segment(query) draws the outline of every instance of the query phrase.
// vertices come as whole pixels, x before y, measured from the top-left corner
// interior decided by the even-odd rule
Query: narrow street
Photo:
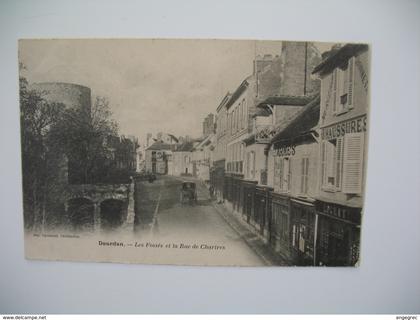
[[[209,198],[209,192],[201,182],[197,182],[198,204],[181,204],[179,192],[182,181],[193,179],[186,177],[159,176],[157,180],[152,183],[146,181],[136,182],[136,201],[138,205],[136,211],[136,233],[140,236],[147,234],[151,235],[152,239],[163,242],[168,241],[189,244],[195,243],[200,245],[225,247],[224,253],[208,254],[208,250],[200,250],[202,253],[200,259],[204,257],[208,259],[214,258],[220,261],[220,264],[260,266],[266,265],[265,261],[256,253],[249,246],[233,228],[229,226],[213,206]],[[213,260],[208,262],[214,264]]]

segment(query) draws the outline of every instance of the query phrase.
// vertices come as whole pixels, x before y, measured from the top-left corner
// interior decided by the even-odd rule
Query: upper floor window
[[[308,179],[309,173],[308,175],[309,167],[309,158],[307,157],[305,157],[301,159],[301,187],[300,192],[302,195],[306,195],[308,192]]]
[[[246,128],[247,126],[247,106],[246,101],[247,100],[243,99],[242,104],[243,110],[241,120],[242,124],[242,128]]]
[[[334,70],[332,74],[333,90],[333,114],[340,114],[348,111],[348,110],[353,108],[353,102],[354,80],[355,61],[355,57],[351,57],[348,62],[343,68],[339,67]]]
[[[255,152],[253,151],[247,153],[247,167],[246,165],[247,177],[250,179],[254,179],[255,177]]]
[[[240,103],[236,108],[235,119],[236,124],[235,127],[236,131],[240,130],[239,129],[239,117],[241,105]]]
[[[324,190],[335,191],[342,191],[343,193],[354,194],[360,194],[362,191],[363,154],[364,146],[364,133],[350,133],[345,136],[330,140],[321,141],[321,185]]]
[[[279,190],[279,191],[286,192],[290,191],[291,187],[292,171],[292,159],[288,157],[275,157],[275,161],[274,180],[275,188]]]

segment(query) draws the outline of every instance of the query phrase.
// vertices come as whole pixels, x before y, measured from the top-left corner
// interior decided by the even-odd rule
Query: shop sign
[[[327,215],[345,220],[351,221],[356,223],[360,223],[360,209],[355,208],[351,208],[333,204],[331,203],[320,203],[318,207],[318,212]]]
[[[358,118],[338,123],[328,127],[321,129],[321,136],[322,140],[330,140],[345,136],[346,134],[353,133],[365,132],[367,128],[367,116],[363,116]]]
[[[282,146],[278,148],[274,149],[274,156],[291,156],[295,155],[295,150],[296,146],[294,145],[291,145],[287,146]]]

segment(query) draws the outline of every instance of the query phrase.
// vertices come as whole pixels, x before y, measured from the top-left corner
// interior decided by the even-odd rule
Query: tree
[[[30,228],[36,224],[40,224],[42,220],[45,216],[47,187],[50,176],[49,165],[57,162],[56,157],[51,157],[51,153],[47,144],[47,136],[52,126],[57,122],[64,107],[64,104],[53,103],[49,103],[44,99],[40,93],[29,89],[27,80],[23,77],[20,77],[20,108],[21,130],[22,166],[22,170],[24,217],[25,227]]]
[[[45,92],[31,90],[25,77],[20,76],[20,102],[23,191],[24,219],[25,229],[61,223],[64,209],[63,195],[68,183],[83,184],[90,184],[95,183],[112,171],[114,151],[107,142],[110,137],[118,137],[118,127],[112,116],[108,99],[101,97],[96,97],[93,106],[84,106],[78,109],[70,108],[64,104],[48,101],[44,96]],[[20,65],[22,71],[25,67]]]
[[[51,145],[54,145],[67,155],[69,162],[69,182],[75,184],[84,184],[95,183],[100,175],[104,173],[109,165],[109,159],[112,158],[112,151],[107,146],[107,140],[109,136],[118,136],[118,128],[116,122],[111,118],[112,114],[110,108],[108,99],[101,97],[97,97],[91,109],[66,109],[63,113],[63,115],[51,131]]]

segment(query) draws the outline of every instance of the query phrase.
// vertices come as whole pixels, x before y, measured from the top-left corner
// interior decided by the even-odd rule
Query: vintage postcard
[[[24,229],[26,258],[33,259],[213,266],[359,266],[367,156],[370,74],[370,48],[368,44],[239,40],[133,39],[27,39],[19,41],[19,68]]]

